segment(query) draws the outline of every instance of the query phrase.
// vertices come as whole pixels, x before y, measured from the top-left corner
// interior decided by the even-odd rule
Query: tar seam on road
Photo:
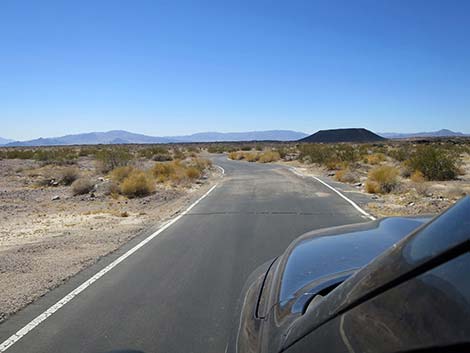
[[[165,223],[165,224],[152,234],[143,240],[97,273],[78,287],[69,293],[55,304],[34,319],[21,329],[0,344],[0,353],[5,351],[40,324],[79,294],[116,266],[138,250],[158,235],[175,223],[191,210],[195,206],[207,196],[216,188],[217,184],[216,184],[197,200],[179,215]]]
[[[293,173],[299,176],[304,177],[310,177],[316,180],[333,191],[349,203],[358,211],[363,215],[367,217],[372,220],[376,220],[376,218],[368,213],[355,203],[355,202],[348,198],[335,188],[331,186],[322,180],[317,177],[309,175],[305,175],[299,172],[294,168],[289,168]]]

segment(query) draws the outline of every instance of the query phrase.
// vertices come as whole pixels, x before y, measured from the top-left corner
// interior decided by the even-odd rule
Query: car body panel
[[[243,306],[239,320],[237,334],[230,342],[228,352],[247,353],[278,352],[286,350],[290,352],[373,352],[379,338],[370,336],[376,333],[387,337],[390,349],[406,349],[414,347],[425,347],[425,343],[458,344],[466,336],[470,340],[469,332],[459,326],[469,323],[465,319],[470,307],[468,293],[470,277],[461,278],[470,268],[467,262],[435,275],[434,269],[445,268],[446,262],[463,255],[470,250],[470,198],[466,197],[434,220],[427,217],[410,218],[394,217],[367,223],[338,227],[310,232],[294,241],[283,254],[269,265],[257,272],[257,279],[248,282],[242,295]],[[437,325],[420,338],[404,331],[424,332],[427,325]],[[329,339],[332,348],[327,350],[314,348],[317,344],[327,344]],[[453,327],[453,334],[443,329],[439,338],[439,325]],[[453,314],[448,316],[441,305],[446,305]],[[435,312],[439,314],[436,323],[431,322]],[[393,352],[384,347],[377,351]],[[457,318],[452,326],[452,317]],[[401,301],[405,306],[400,310]],[[301,346],[308,350],[298,350]],[[310,345],[302,346],[307,341]]]
[[[284,338],[276,334],[283,328],[287,328],[295,318],[302,314],[304,307],[315,293],[324,289],[326,285],[339,279],[343,281],[382,252],[397,242],[413,230],[419,227],[429,219],[428,217],[409,218],[396,217],[371,222],[331,228],[310,232],[296,239],[283,254],[268,266],[263,265],[264,270],[258,269],[248,281],[242,293],[242,307],[236,337],[231,339],[231,352],[261,352],[273,346],[281,346]],[[289,274],[297,274],[293,280],[288,279]],[[264,337],[267,342],[263,343],[260,337]]]
[[[470,252],[454,259],[384,292],[326,323],[289,347],[285,352],[292,353],[319,352],[340,352],[344,353],[359,352],[390,353],[417,350],[433,347],[451,347],[470,342],[470,282],[467,277],[470,266]]]

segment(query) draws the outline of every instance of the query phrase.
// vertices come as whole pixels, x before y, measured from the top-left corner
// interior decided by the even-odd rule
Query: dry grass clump
[[[124,166],[122,167],[118,167],[111,171],[110,176],[112,180],[118,183],[120,183],[125,179],[134,171],[135,171],[135,168],[131,166]]]
[[[139,170],[133,170],[121,183],[119,187],[122,194],[128,197],[140,197],[149,195],[155,191],[155,183],[152,177],[143,171]]]
[[[255,152],[246,152],[242,154],[243,158],[241,159],[244,159],[249,162],[254,162],[258,161],[259,157],[259,154]]]
[[[164,162],[156,163],[151,171],[152,174],[159,183],[169,182],[175,184],[186,182],[200,178],[206,169],[210,168],[212,166],[212,162],[208,160],[196,158],[184,161],[177,160],[169,162]]]
[[[370,165],[377,165],[385,161],[386,158],[384,154],[382,153],[376,153],[368,155],[367,155],[365,159],[365,162]]]
[[[72,183],[71,188],[72,186],[72,191],[74,196],[78,195],[82,195],[90,193],[94,188],[94,184],[91,179],[87,178],[79,178]]]
[[[254,152],[238,151],[229,153],[228,158],[235,160],[244,160],[250,162],[254,162],[267,163],[274,162],[280,160],[281,154],[277,151],[268,150],[263,152]]]
[[[261,163],[265,163],[274,162],[280,160],[281,157],[279,152],[275,151],[268,151],[261,153],[258,157],[258,161]]]
[[[192,179],[197,179],[201,177],[201,172],[198,168],[194,167],[191,166],[186,169],[186,175],[189,179],[194,180]]]
[[[357,182],[358,178],[357,177],[349,168],[344,168],[346,169],[341,169],[336,172],[335,174],[335,178],[336,180],[341,182],[352,183]]]
[[[74,167],[68,167],[59,171],[59,175],[58,178],[62,184],[67,186],[72,184],[73,182],[79,178],[80,174],[79,169]]]
[[[426,181],[426,179],[421,171],[417,170],[412,173],[411,172],[410,178],[413,182],[418,183],[422,183]]]
[[[375,168],[370,171],[365,185],[367,193],[389,193],[393,191],[398,185],[398,176],[399,172],[397,168],[390,166],[381,166]]]

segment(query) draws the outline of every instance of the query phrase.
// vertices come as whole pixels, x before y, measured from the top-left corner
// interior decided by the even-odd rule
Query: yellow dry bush
[[[258,160],[261,163],[266,163],[278,161],[280,159],[280,155],[279,152],[275,151],[267,151],[265,152],[260,154]]]
[[[135,169],[131,166],[124,166],[122,167],[118,167],[112,170],[110,174],[111,179],[116,182],[119,183],[121,182],[131,174]]]
[[[399,172],[397,168],[390,166],[381,166],[373,169],[369,172],[368,178],[365,186],[367,192],[372,193],[389,193],[394,190],[398,183],[398,176]]]
[[[201,175],[201,174],[200,170],[195,167],[188,167],[186,170],[186,176],[190,179],[196,179],[200,177]]]
[[[384,161],[385,161],[385,155],[381,153],[377,153],[373,154],[367,155],[366,159],[367,163],[371,165],[375,165],[379,164]]]
[[[234,160],[238,160],[238,158],[239,154],[236,152],[231,152],[228,154],[228,158]]]
[[[140,197],[149,195],[155,191],[155,184],[153,179],[149,175],[142,171],[138,170],[134,170],[131,174],[124,179],[120,185],[120,190],[122,194],[128,197]]]
[[[244,159],[249,162],[254,162],[258,161],[258,154],[254,152],[245,152],[247,153],[243,153],[243,159]]]
[[[426,180],[422,172],[417,170],[410,175],[410,179],[414,182],[417,183],[421,183],[425,181]]]
[[[353,183],[358,181],[358,177],[356,173],[355,173],[348,167],[336,171],[335,175],[335,179],[338,181],[346,183]]]
[[[157,180],[159,182],[164,182],[170,179],[171,175],[175,174],[176,170],[180,165],[179,161],[173,161],[169,162],[157,162],[154,166],[151,171],[153,175]]]

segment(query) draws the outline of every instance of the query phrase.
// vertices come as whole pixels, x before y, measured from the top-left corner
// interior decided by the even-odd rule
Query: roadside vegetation
[[[0,149],[0,159],[30,161],[35,166],[24,170],[17,170],[17,173],[23,173],[32,179],[32,185],[38,188],[64,186],[70,187],[70,193],[75,196],[91,194],[99,188],[100,184],[104,184],[105,194],[116,196],[121,195],[129,198],[144,197],[158,191],[158,187],[189,187],[199,179],[203,177],[212,166],[209,160],[199,158],[200,148],[196,146],[135,145],[123,146],[100,146],[44,147],[39,148],[27,147],[20,147]]]
[[[420,212],[429,213],[437,212],[470,191],[470,138],[442,138],[442,139],[387,141],[379,143],[363,144],[340,143],[336,144],[292,143],[257,143],[241,145],[223,145],[229,159],[253,162],[273,162],[284,163],[330,177],[337,181],[349,184],[359,191],[370,194],[375,198],[381,200],[373,207],[387,208],[387,212],[377,211],[378,214],[415,214]]]
[[[212,169],[211,162],[204,158],[198,145],[119,145],[32,147],[0,147],[0,254],[0,285],[3,289],[0,298],[0,322],[24,306],[103,256],[117,249],[143,230],[163,223],[205,192],[219,172]]]

